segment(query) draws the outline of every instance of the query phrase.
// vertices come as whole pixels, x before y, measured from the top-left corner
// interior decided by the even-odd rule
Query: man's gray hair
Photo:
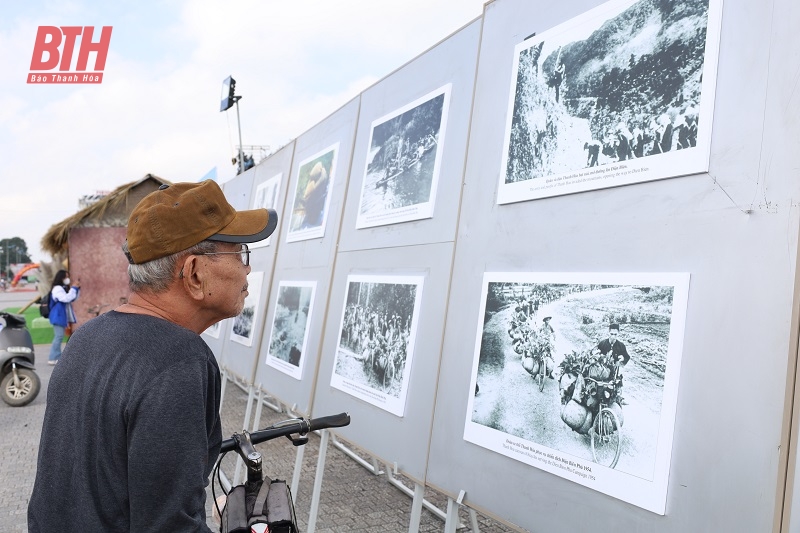
[[[144,291],[156,293],[165,291],[174,278],[174,271],[178,261],[189,255],[217,252],[217,242],[205,240],[190,248],[177,253],[141,264],[128,264],[129,289],[133,292],[139,292]],[[127,251],[127,241],[123,246],[123,251]]]

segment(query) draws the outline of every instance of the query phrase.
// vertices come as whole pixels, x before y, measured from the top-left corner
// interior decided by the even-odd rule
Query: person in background
[[[587,164],[585,164],[589,167],[597,166],[599,154],[602,147],[601,142],[594,139],[584,143],[584,150],[588,150]]]
[[[58,271],[54,277],[49,295],[50,301],[50,309],[49,320],[54,330],[54,337],[48,360],[48,365],[56,365],[62,353],[61,344],[68,326],[77,322],[72,304],[79,296],[80,282],[71,283],[68,272],[62,269]]]

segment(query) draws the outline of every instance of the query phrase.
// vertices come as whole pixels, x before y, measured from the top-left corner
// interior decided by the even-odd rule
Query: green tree
[[[7,277],[13,277],[13,273],[9,269],[10,264],[19,263],[30,263],[31,259],[28,254],[27,245],[23,239],[19,237],[8,238],[0,239],[0,274]]]

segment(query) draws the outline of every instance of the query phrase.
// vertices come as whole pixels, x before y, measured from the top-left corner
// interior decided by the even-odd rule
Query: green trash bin
[[[54,336],[53,328],[48,319],[43,317],[37,317],[32,320],[28,327],[29,328],[34,345],[43,344],[52,344]]]

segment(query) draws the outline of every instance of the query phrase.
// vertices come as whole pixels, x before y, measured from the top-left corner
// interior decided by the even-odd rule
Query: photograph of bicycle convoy
[[[471,422],[565,453],[648,479],[653,477],[672,315],[674,286],[498,282],[486,283],[484,318],[481,332]]]

